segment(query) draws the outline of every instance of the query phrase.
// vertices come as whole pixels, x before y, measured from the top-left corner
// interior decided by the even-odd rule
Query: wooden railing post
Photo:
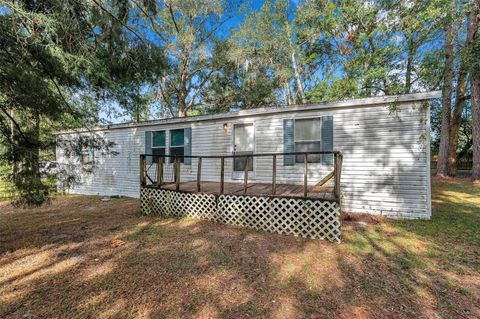
[[[244,194],[248,193],[247,192],[248,178],[248,169],[249,171],[248,162],[248,156],[245,156],[244,163]]]
[[[197,192],[200,192],[201,190],[201,172],[202,158],[200,157],[198,158],[197,175]]]
[[[276,155],[273,155],[272,172],[272,195],[275,195],[276,193]]]
[[[308,189],[308,153],[305,153],[304,158],[304,197],[307,197]]]
[[[180,161],[178,156],[176,156],[175,159],[175,178],[176,190],[178,191],[180,187]]]
[[[146,184],[146,156],[144,155],[140,155],[140,182],[141,186],[145,186]]]
[[[159,157],[157,164],[157,187],[161,187],[161,185],[163,181],[163,165],[164,159],[163,157]]]
[[[341,194],[340,188],[341,176],[342,165],[343,159],[343,155],[340,153],[335,153],[334,156],[334,194],[337,200],[340,202]]]
[[[221,164],[220,181],[220,194],[223,194],[224,192],[224,159],[226,158],[222,157],[221,158]]]

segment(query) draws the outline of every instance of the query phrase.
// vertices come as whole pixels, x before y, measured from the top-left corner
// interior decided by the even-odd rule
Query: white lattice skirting
[[[188,193],[145,187],[141,187],[141,210],[144,215],[159,214],[163,216],[190,217],[205,219],[228,224],[243,226],[254,229],[315,239],[323,239],[340,242],[341,229],[339,204],[335,202],[275,197],[228,195],[215,196],[211,194],[197,193]]]

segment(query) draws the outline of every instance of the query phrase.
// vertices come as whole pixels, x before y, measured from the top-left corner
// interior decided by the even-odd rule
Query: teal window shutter
[[[322,116],[321,119],[321,151],[333,151],[333,116]],[[333,164],[333,154],[321,154],[321,163],[329,165]]]
[[[152,154],[152,132],[150,131],[145,131],[145,154]],[[147,166],[152,164],[152,156],[147,156],[146,159]]]
[[[294,144],[294,120],[292,119],[285,119],[283,123],[283,134],[284,152],[294,152],[295,149]],[[284,155],[284,165],[287,166],[294,165],[295,163],[295,156],[293,155]]]
[[[187,156],[191,156],[192,154],[192,129],[190,128],[185,128],[184,131],[184,155]],[[184,164],[187,165],[191,165],[192,163],[192,159],[188,157],[185,157],[184,160]]]

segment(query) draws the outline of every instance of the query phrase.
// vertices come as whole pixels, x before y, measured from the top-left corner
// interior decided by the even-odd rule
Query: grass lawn
[[[14,209],[5,202],[0,203],[0,318],[184,318],[242,318],[246,317],[285,318],[480,318],[480,188],[465,180],[440,181],[433,180],[433,217],[431,221],[400,221],[364,219],[344,222],[343,244],[337,244],[254,231],[236,227],[189,219],[167,219],[139,216],[137,200],[123,198],[103,201],[96,197],[57,198],[51,205],[36,209]]]

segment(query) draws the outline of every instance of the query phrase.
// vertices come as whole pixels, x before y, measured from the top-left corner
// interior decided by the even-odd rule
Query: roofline
[[[187,123],[246,117],[256,115],[264,115],[282,113],[289,113],[302,111],[306,111],[330,109],[343,108],[359,106],[368,106],[381,105],[391,103],[398,103],[416,101],[423,101],[440,98],[441,96],[441,91],[432,91],[428,92],[416,93],[398,95],[384,96],[350,99],[340,101],[315,103],[286,106],[277,106],[267,107],[245,110],[241,110],[237,112],[194,116],[188,117],[161,119],[138,122],[130,122],[106,125],[90,128],[81,128],[56,132],[56,135],[86,132],[128,128],[144,127],[160,125]]]

